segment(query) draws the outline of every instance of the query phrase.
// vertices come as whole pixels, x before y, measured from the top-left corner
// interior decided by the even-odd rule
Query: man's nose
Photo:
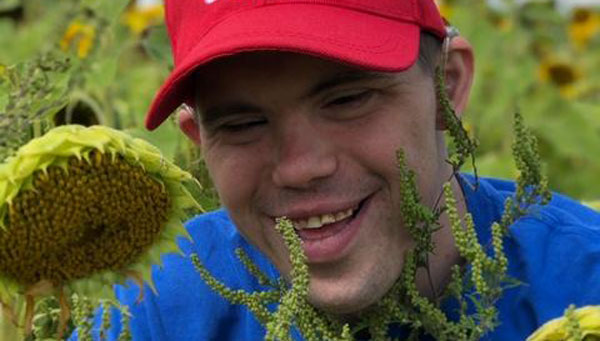
[[[309,188],[316,180],[325,178],[334,174],[338,166],[338,161],[335,152],[335,148],[330,136],[306,120],[299,120],[289,124],[281,131],[276,140],[277,146],[276,162],[274,166],[272,177],[275,184],[280,187],[297,188]]]

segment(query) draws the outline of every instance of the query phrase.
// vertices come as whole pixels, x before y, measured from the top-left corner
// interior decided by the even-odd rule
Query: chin
[[[366,291],[364,288],[354,288],[342,285],[337,288],[324,288],[318,285],[311,285],[308,300],[316,308],[327,313],[344,317],[357,315],[366,310],[378,301],[388,290],[381,288],[377,291],[373,291],[374,287],[370,286]]]
[[[345,317],[348,316],[352,316],[356,315],[365,310],[375,302],[367,302],[361,299],[357,300],[324,300],[320,298],[315,298],[309,295],[309,301],[313,306],[319,310],[332,315]]]

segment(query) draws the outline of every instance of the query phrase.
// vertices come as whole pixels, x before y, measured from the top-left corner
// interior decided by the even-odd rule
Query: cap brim
[[[152,103],[145,122],[147,129],[152,130],[159,126],[176,108],[187,100],[193,92],[193,84],[189,84],[188,80],[195,69],[214,59],[242,52],[262,50],[277,50],[303,53],[334,60],[366,69],[378,71],[402,71],[413,65],[418,56],[420,30],[417,25],[353,10],[324,5],[297,4],[283,4],[260,7],[234,14],[214,26],[174,69],[159,90]]]

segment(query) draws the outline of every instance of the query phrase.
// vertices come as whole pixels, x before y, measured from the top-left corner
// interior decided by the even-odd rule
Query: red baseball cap
[[[245,51],[268,50],[289,51],[313,55],[376,71],[402,71],[413,65],[418,56],[420,34],[422,30],[430,32],[442,39],[446,36],[445,24],[433,0],[166,0],[166,21],[174,57],[175,67],[154,98],[145,122],[146,127],[151,130],[155,129],[182,103],[192,103],[193,87],[189,80],[194,70],[212,60]]]

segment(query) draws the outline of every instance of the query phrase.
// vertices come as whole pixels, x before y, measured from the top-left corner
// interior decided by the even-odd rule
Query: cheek
[[[359,154],[366,167],[384,179],[386,183],[391,184],[391,191],[395,199],[400,194],[394,189],[399,187],[398,180],[398,169],[396,152],[401,148],[404,152],[409,169],[415,172],[417,185],[425,202],[430,203],[437,194],[435,185],[439,180],[431,181],[439,176],[440,166],[439,161],[442,151],[438,150],[437,138],[434,115],[432,113],[431,118],[423,119],[429,112],[415,109],[411,111],[406,107],[406,109],[387,113],[379,120],[363,126],[356,131],[356,140],[361,142],[355,145],[354,152]]]
[[[388,176],[397,174],[396,154],[399,149],[403,150],[407,158],[410,168],[417,172],[426,171],[437,154],[437,146],[435,142],[435,123],[433,119],[425,120],[412,112],[407,109],[382,113],[374,120],[362,125],[353,131],[352,138],[354,152],[359,153],[364,160],[368,160],[370,166],[378,168],[379,172]]]
[[[250,199],[254,190],[254,184],[258,183],[256,176],[255,166],[256,160],[244,153],[233,153],[216,149],[209,149],[204,151],[205,162],[211,178],[219,195],[222,204],[232,212],[247,211],[246,204],[251,201]]]

